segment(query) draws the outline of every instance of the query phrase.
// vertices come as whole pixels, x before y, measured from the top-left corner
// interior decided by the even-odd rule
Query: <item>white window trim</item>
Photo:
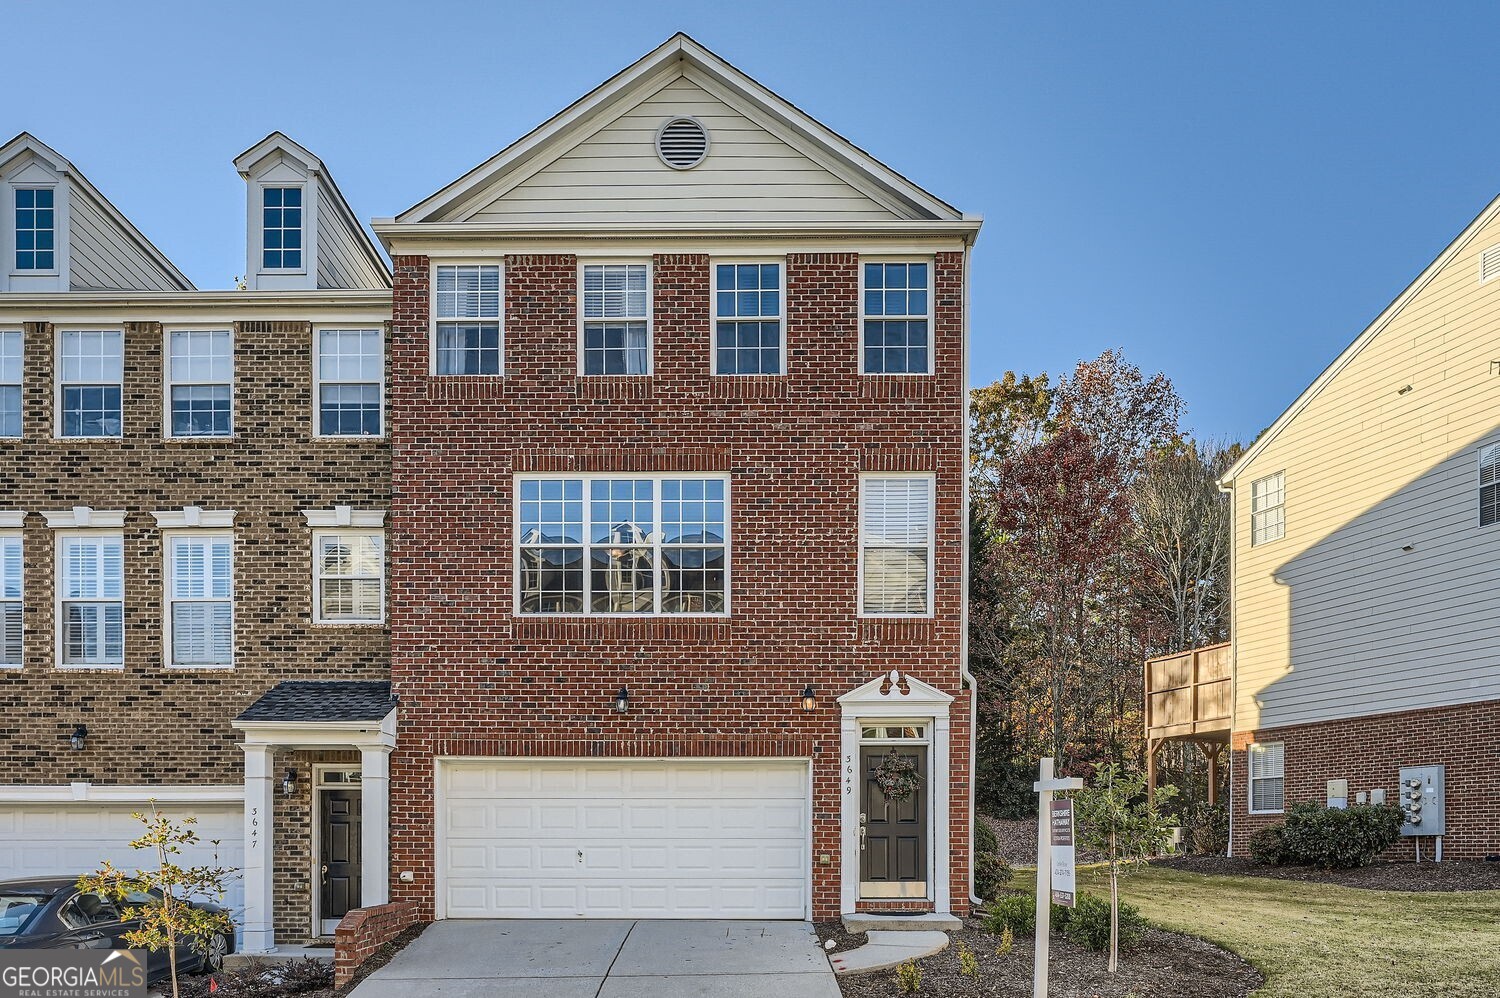
[[[1286,484],[1284,471],[1278,471],[1253,480],[1249,492],[1251,547],[1258,547],[1284,539],[1286,535]],[[1279,491],[1281,498],[1280,503],[1257,510],[1255,505],[1256,501],[1256,486],[1276,478],[1280,478]],[[1275,537],[1267,537],[1257,540],[1257,518],[1274,510],[1280,510],[1280,534]]]
[[[930,377],[936,374],[936,339],[935,330],[936,274],[935,257],[923,256],[912,256],[862,255],[857,258],[858,280],[858,319],[856,345],[857,370],[862,377]],[[927,322],[928,336],[928,370],[924,372],[868,372],[865,368],[864,345],[865,323],[867,318],[878,320],[893,318],[889,316],[867,316],[865,309],[865,264],[920,263],[927,265],[929,277]],[[919,316],[905,316],[900,318],[922,318]]]
[[[311,239],[313,213],[309,203],[309,190],[314,185],[308,181],[289,181],[263,180],[257,182],[256,193],[253,204],[254,228],[253,243],[257,273],[271,275],[304,275],[310,273],[309,266],[312,260]],[[270,268],[263,266],[265,249],[264,236],[264,193],[267,188],[283,189],[300,188],[302,192],[301,251],[302,266],[297,268]]]
[[[1250,744],[1246,754],[1247,810],[1248,814],[1285,814],[1285,742],[1257,743]],[[1281,747],[1282,759],[1281,775],[1282,787],[1283,807],[1275,809],[1258,809],[1254,808],[1255,794],[1255,784],[1258,780],[1277,779],[1278,777],[1254,774],[1253,750],[1257,748],[1268,748],[1273,747]]]
[[[7,237],[4,249],[6,255],[5,270],[12,278],[39,277],[60,278],[68,269],[66,249],[65,208],[67,193],[66,185],[60,181],[11,181],[6,184],[4,211],[4,227]],[[36,190],[47,189],[53,191],[53,240],[54,266],[49,269],[21,269],[16,266],[17,239],[15,194],[19,190]]]
[[[103,441],[114,442],[123,440],[126,434],[124,378],[127,346],[124,325],[100,325],[96,326],[71,326],[67,328],[58,327],[53,332],[53,415],[52,438],[56,440],[65,440],[77,443],[86,443]],[[62,403],[64,383],[62,374],[63,360],[61,345],[65,334],[80,332],[119,332],[121,345],[121,379],[118,383],[121,391],[120,433],[112,436],[64,436],[63,431],[63,420]]]
[[[98,510],[85,506],[75,506],[68,510],[41,512],[48,527],[52,529],[94,529],[117,530],[124,527],[125,510]]]
[[[727,619],[732,615],[733,563],[732,532],[733,506],[732,484],[728,473],[704,472],[597,473],[580,472],[554,472],[550,473],[516,473],[512,480],[512,616],[529,619],[641,619]],[[655,485],[653,492],[654,539],[651,544],[654,574],[652,610],[635,612],[596,612],[589,609],[574,613],[528,613],[520,610],[522,588],[521,535],[519,527],[520,485],[523,480],[580,480],[584,481],[584,535],[588,536],[590,503],[588,482],[605,480],[651,480]],[[718,480],[724,483],[724,610],[720,612],[672,613],[661,611],[661,573],[659,568],[662,545],[660,539],[661,481],[674,480]],[[590,565],[585,557],[585,596],[591,592],[587,581]],[[593,544],[586,540],[576,546],[584,549],[586,557]]]
[[[384,528],[386,512],[382,510],[358,510],[348,506],[336,506],[331,509],[323,510],[303,510],[302,514],[310,528],[354,528],[358,529],[371,528]]]
[[[163,367],[163,390],[162,433],[164,439],[181,440],[232,440],[237,435],[238,423],[235,359],[236,340],[233,325],[173,325],[163,328],[162,355]],[[173,332],[210,332],[227,333],[229,340],[230,372],[228,384],[230,391],[230,433],[226,435],[193,434],[177,435],[172,432],[172,388],[180,386],[208,386],[226,384],[219,381],[172,381],[172,368],[171,337]]]
[[[386,604],[388,589],[388,551],[385,544],[385,532],[383,528],[351,524],[341,526],[316,526],[311,532],[312,624],[319,627],[359,627],[384,626],[387,617]],[[377,536],[381,539],[382,557],[380,569],[379,603],[380,609],[378,617],[370,618],[324,618],[322,613],[321,592],[323,577],[321,572],[319,547],[321,539],[326,536],[345,536],[349,535]],[[384,513],[379,514],[383,521]]]
[[[1484,473],[1487,462],[1486,457],[1492,453],[1496,455],[1494,463],[1500,463],[1500,444],[1481,445],[1477,451],[1476,473],[1476,490],[1475,494],[1477,506],[1476,521],[1479,527],[1491,527],[1500,524],[1500,519],[1495,520],[1488,523],[1484,522],[1484,489],[1489,488],[1500,489],[1500,473],[1497,473],[1497,481],[1488,484],[1484,480]]]
[[[655,373],[654,271],[654,259],[650,257],[630,257],[614,258],[606,257],[577,260],[576,277],[576,372],[579,377],[613,378],[634,377],[653,377]],[[645,314],[647,345],[647,365],[644,373],[618,375],[602,374],[592,375],[586,374],[585,351],[584,278],[586,266],[625,266],[644,265],[646,269],[646,303]],[[632,318],[615,321],[640,321]],[[611,321],[595,319],[588,322]]]
[[[507,310],[506,281],[507,275],[503,259],[442,258],[430,260],[428,279],[429,330],[428,335],[428,376],[445,378],[466,377],[494,378],[504,377],[506,373],[506,314]],[[499,371],[494,375],[465,375],[439,374],[437,367],[437,336],[439,322],[485,322],[490,320],[474,317],[439,317],[437,307],[437,279],[439,267],[472,266],[495,266],[498,272],[498,315],[495,320],[499,330]],[[578,305],[581,312],[581,298]]]
[[[388,434],[388,422],[386,373],[388,348],[386,330],[384,324],[347,324],[319,323],[312,326],[311,358],[312,364],[312,420],[311,433],[314,438],[336,440],[383,440]],[[321,373],[320,335],[321,331],[342,331],[375,332],[379,338],[381,375],[377,383],[380,414],[380,433],[375,435],[363,434],[327,434],[320,432],[321,422],[321,388],[324,383]],[[369,384],[363,381],[333,381],[329,384]]]
[[[21,608],[21,660],[11,663],[0,661],[0,671],[18,671],[24,668],[26,639],[25,616],[26,597],[25,582],[26,561],[25,556],[25,539],[21,528],[24,517],[24,513],[3,510],[0,514],[0,540],[17,539],[21,544],[21,559],[22,573],[20,599],[11,600],[0,596],[0,603],[14,603]]]
[[[124,565],[128,554],[122,529],[111,529],[110,525],[96,519],[87,526],[76,528],[66,527],[54,530],[53,607],[54,655],[53,666],[56,671],[90,671],[123,672],[127,661],[129,620],[127,601],[124,597]],[[68,602],[62,582],[64,568],[63,551],[66,540],[79,537],[100,538],[117,537],[121,542],[122,580],[122,622],[121,659],[119,663],[64,663],[65,627],[64,604]],[[55,527],[50,514],[43,513],[48,519],[48,527]],[[98,518],[109,514],[94,514]]]
[[[859,475],[856,521],[857,554],[856,613],[861,619],[882,619],[909,620],[932,619],[935,615],[935,551],[937,490],[935,472],[867,472]],[[864,566],[866,542],[864,532],[866,492],[865,483],[871,480],[907,480],[920,478],[929,481],[929,499],[927,543],[927,611],[920,614],[888,614],[868,613],[864,612]]]
[[[171,670],[190,672],[207,671],[216,672],[234,669],[237,658],[236,634],[237,618],[235,606],[237,592],[238,552],[234,532],[228,529],[207,529],[190,526],[168,528],[164,526],[162,538],[162,635],[163,667]],[[181,664],[174,661],[172,609],[177,600],[173,593],[175,580],[172,553],[172,540],[182,538],[206,540],[227,539],[231,542],[231,574],[229,603],[230,607],[230,661],[226,663],[209,663]],[[200,600],[183,600],[183,602],[226,602],[220,599],[206,599]],[[162,514],[155,514],[160,525]],[[228,510],[231,521],[233,512]]]
[[[14,382],[0,381],[0,387],[16,387],[21,389],[21,405],[20,409],[21,425],[21,433],[15,436],[0,436],[0,440],[22,440],[25,436],[25,421],[26,399],[25,387],[26,371],[26,335],[23,327],[11,326],[0,326],[0,336],[15,334],[20,342],[20,371],[19,380]]]
[[[787,338],[787,265],[785,257],[717,257],[709,260],[710,305],[709,370],[712,377],[785,377],[790,363]],[[766,321],[771,316],[761,316],[756,320],[720,316],[718,309],[717,266],[762,265],[773,264],[779,268],[779,311],[775,317],[779,330],[778,352],[780,359],[779,370],[771,373],[747,374],[720,372],[717,368],[718,342],[718,322],[723,321]]]

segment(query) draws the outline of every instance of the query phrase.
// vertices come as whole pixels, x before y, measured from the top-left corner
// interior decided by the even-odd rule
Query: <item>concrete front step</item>
[[[266,964],[291,961],[303,958],[311,958],[331,964],[334,959],[334,950],[331,945],[311,946],[292,944],[281,944],[274,951],[261,953],[231,953],[224,956],[224,965],[226,969],[239,969],[254,963]]]
[[[890,931],[874,930],[868,932],[866,944],[856,949],[834,954],[828,958],[837,976],[847,976],[870,973],[895,967],[911,959],[920,959],[941,951],[949,945],[949,936],[943,931],[914,931],[910,930]]]
[[[909,915],[891,915],[868,913],[843,914],[842,919],[845,929],[850,932],[887,931],[956,931],[962,927],[962,920],[953,915],[932,913]]]

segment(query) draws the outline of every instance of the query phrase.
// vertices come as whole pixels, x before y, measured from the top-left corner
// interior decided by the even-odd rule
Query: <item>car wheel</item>
[[[200,968],[203,973],[216,973],[222,970],[225,956],[230,948],[229,939],[224,935],[220,934],[212,937],[208,942],[202,955]]]

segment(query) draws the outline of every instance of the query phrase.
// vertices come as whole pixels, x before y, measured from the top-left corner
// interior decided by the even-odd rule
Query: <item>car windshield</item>
[[[0,936],[8,936],[19,935],[49,900],[51,895],[42,893],[22,891],[0,891]]]

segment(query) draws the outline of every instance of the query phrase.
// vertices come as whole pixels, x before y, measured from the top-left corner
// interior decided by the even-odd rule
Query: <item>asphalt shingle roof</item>
[[[242,721],[284,721],[299,722],[338,721],[377,721],[385,717],[396,704],[389,681],[288,681],[280,683],[268,691],[237,717]]]

